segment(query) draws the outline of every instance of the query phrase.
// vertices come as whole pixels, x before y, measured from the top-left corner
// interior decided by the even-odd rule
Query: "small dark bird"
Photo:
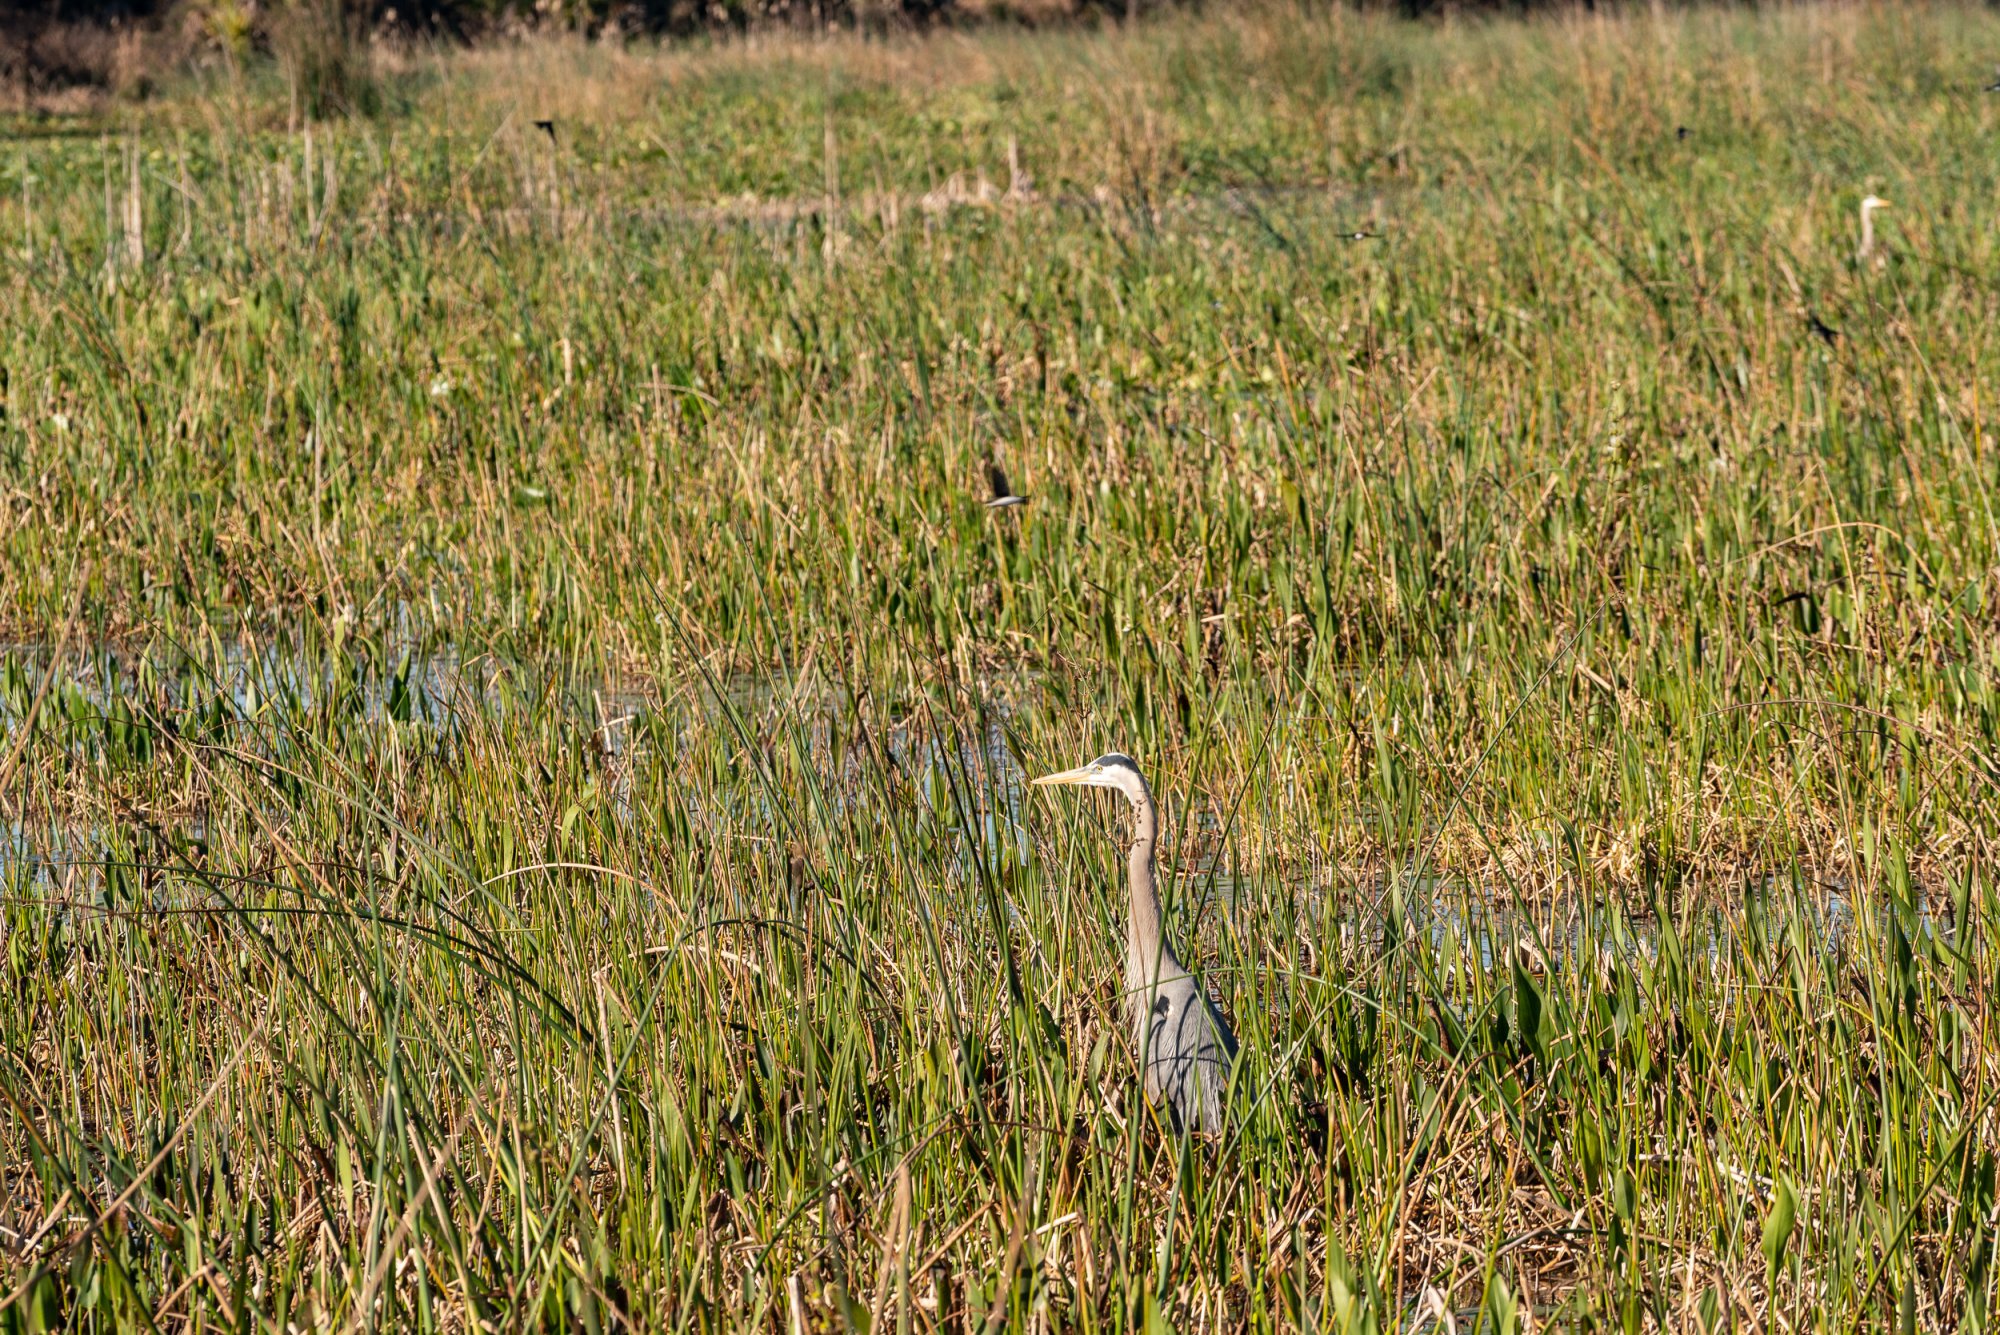
[[[1806,314],[1808,327],[1811,333],[1823,340],[1830,347],[1836,345],[1841,332],[1827,324],[1816,312],[1809,309]]]
[[[1010,486],[1006,475],[997,460],[989,463],[989,477],[993,494],[991,499],[985,502],[985,507],[989,509],[1007,508],[1026,504],[1027,497],[1015,494]]]
[[[547,134],[553,144],[556,139],[555,123],[552,119],[537,119],[532,122],[533,126]]]
[[[1379,238],[1379,234],[1365,229],[1357,229],[1343,235],[1343,239],[1352,242],[1356,242]]]
[[[1989,93],[2000,93],[2000,77],[1996,77],[1994,81],[1984,86],[1983,91]]]
[[[1676,128],[1676,139],[1680,141],[1686,141],[1691,135],[1691,131],[1686,125],[1681,125]]]

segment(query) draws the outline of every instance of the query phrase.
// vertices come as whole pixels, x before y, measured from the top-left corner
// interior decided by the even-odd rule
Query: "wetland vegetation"
[[[739,39],[657,49],[554,41],[375,54],[369,115],[306,119],[296,90],[254,64],[67,118],[12,117],[0,174],[0,1329],[1154,1330],[1986,1329],[1994,1292],[1997,896],[1990,839],[2000,778],[1992,400],[2000,379],[2000,97],[1984,95],[2000,14],[1971,6],[1822,6],[1424,22],[1275,2],[1094,29]],[[1182,1143],[1140,1099],[1119,1006],[1122,905],[1116,800],[1036,801],[1023,780],[1115,748],[1139,756],[1162,800],[1169,927],[1244,1044],[1229,1133]],[[1855,261],[1858,200],[1874,193],[1882,261]],[[992,459],[1029,503],[985,508]]]

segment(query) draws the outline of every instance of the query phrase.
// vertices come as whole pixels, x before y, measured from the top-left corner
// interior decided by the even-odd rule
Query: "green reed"
[[[758,40],[655,52],[550,44],[378,59],[376,117],[303,124],[268,71],[202,81],[74,123],[25,121],[0,160],[0,452],[0,792],[7,1006],[0,1008],[0,1325],[47,1328],[1388,1328],[1986,1326],[1995,1195],[1986,986],[2000,913],[1987,872],[1997,737],[1985,399],[1994,375],[1996,100],[1978,94],[1995,22],[1979,10],[1719,12],[1427,25],[1275,7],[1081,32]],[[1139,1100],[1118,1002],[1123,905],[1111,807],[1030,799],[1021,778],[1116,747],[1138,754],[1167,803],[1172,930],[1206,969],[1245,1046],[1231,1134],[1180,1145]],[[1883,265],[1854,260],[1856,202],[1889,197]],[[1031,503],[995,516],[978,504],[994,456]]]

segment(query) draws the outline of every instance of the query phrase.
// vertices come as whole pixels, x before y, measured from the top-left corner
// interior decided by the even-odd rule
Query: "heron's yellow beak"
[[[1085,766],[1036,778],[1031,781],[1033,786],[1076,785],[1086,783],[1090,772],[1090,766]]]

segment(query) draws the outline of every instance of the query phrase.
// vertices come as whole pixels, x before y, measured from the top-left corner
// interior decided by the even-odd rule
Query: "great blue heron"
[[[1876,250],[1873,216],[1877,210],[1892,207],[1890,202],[1871,194],[1861,201],[1859,208],[1860,229],[1861,237],[1856,253],[1856,261],[1865,262],[1874,261],[1879,264],[1880,260]]]
[[[1220,1131],[1237,1043],[1226,1020],[1174,954],[1164,937],[1154,871],[1159,818],[1150,789],[1131,757],[1111,752],[1075,769],[1034,779],[1034,785],[1081,785],[1116,789],[1132,802],[1136,830],[1128,857],[1129,910],[1127,931],[1126,996],[1148,1096],[1165,1109],[1175,1130]]]
[[[1019,506],[1026,503],[1027,498],[1012,491],[1006,475],[997,460],[989,464],[989,477],[993,495],[985,504],[987,509],[998,509]]]

